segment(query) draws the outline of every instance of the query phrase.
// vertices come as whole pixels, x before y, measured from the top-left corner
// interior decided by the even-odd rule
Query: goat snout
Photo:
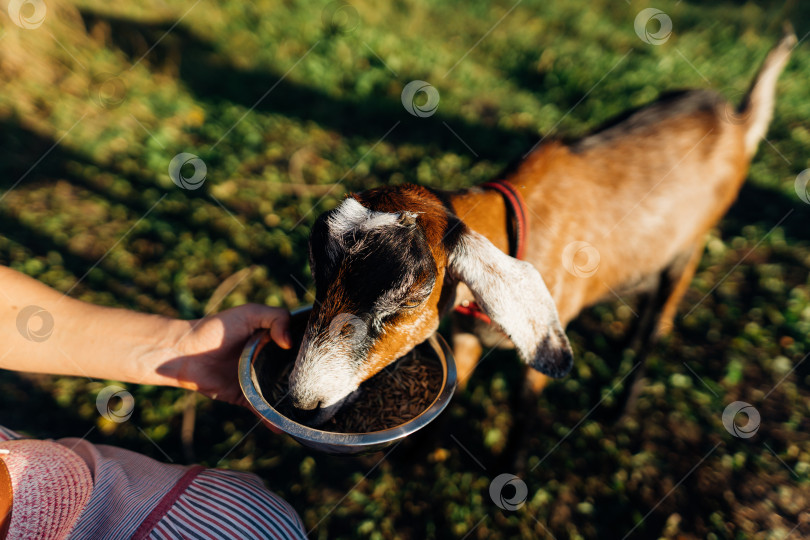
[[[301,414],[306,411],[312,414],[303,414],[301,418],[314,414],[315,420],[308,423],[314,423],[330,419],[337,412],[344,402],[347,396],[356,390],[359,384],[356,373],[348,359],[339,355],[317,354],[302,350],[289,379],[290,398],[293,405]]]
[[[293,415],[296,420],[307,425],[316,426],[320,425],[330,419],[340,410],[347,398],[355,390],[351,390],[344,394],[318,394],[320,393],[307,392],[305,386],[303,391],[295,391],[296,386],[291,386],[291,400],[295,410]],[[336,395],[342,395],[336,400]]]
[[[313,411],[323,406],[328,398],[323,391],[322,393],[317,383],[318,381],[311,376],[302,375],[299,370],[299,373],[293,373],[290,378],[290,386],[289,386],[291,402],[295,408],[301,411]]]
[[[304,411],[311,411],[316,409],[320,407],[322,400],[315,396],[292,396],[292,403],[295,408]]]

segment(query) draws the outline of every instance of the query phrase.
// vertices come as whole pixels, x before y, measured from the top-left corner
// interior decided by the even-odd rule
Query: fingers
[[[276,320],[271,326],[271,338],[283,348],[288,349],[292,347],[292,340],[289,327],[289,317],[287,314],[285,317]]]
[[[255,304],[249,304],[240,307],[246,310],[247,321],[252,331],[260,328],[269,329],[271,337],[280,347],[287,349],[292,347],[292,340],[290,334],[289,313],[286,309]]]

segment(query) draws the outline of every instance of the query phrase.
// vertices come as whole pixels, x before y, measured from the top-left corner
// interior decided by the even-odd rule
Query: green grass
[[[710,86],[739,101],[785,18],[792,18],[800,38],[810,30],[810,14],[801,3],[665,1],[654,4],[673,19],[673,35],[661,46],[646,45],[634,32],[633,18],[648,2],[569,1],[477,2],[354,2],[358,25],[346,33],[322,23],[325,2],[205,2],[79,3],[50,2],[43,27],[24,31],[3,18],[0,51],[3,90],[0,94],[0,261],[86,301],[188,318],[201,316],[217,284],[247,266],[258,268],[224,300],[222,308],[250,301],[293,307],[312,301],[305,246],[310,223],[349,191],[405,181],[452,189],[489,180],[544,135],[577,136],[669,89]],[[739,199],[712,236],[672,336],[660,344],[650,361],[637,422],[616,424],[633,359],[622,340],[634,314],[620,302],[593,308],[568,329],[578,358],[573,375],[547,389],[537,402],[537,428],[529,437],[528,503],[518,512],[501,511],[487,494],[491,478],[511,470],[506,450],[520,385],[520,367],[511,353],[491,355],[445,413],[440,426],[384,455],[346,460],[312,453],[259,427],[249,412],[206,400],[199,402],[194,447],[196,459],[207,465],[254,471],[299,511],[316,538],[536,538],[551,532],[558,538],[620,538],[643,519],[631,537],[783,538],[806,514],[810,492],[809,364],[795,365],[810,352],[809,207],[793,192],[795,175],[810,165],[809,40],[802,42],[781,79],[775,118]],[[185,462],[180,436],[184,392],[153,387],[132,387],[136,410],[127,424],[105,425],[95,411],[95,396],[105,382],[0,373],[0,423],[38,437],[79,436]],[[205,185],[195,192],[178,189],[166,174],[169,162],[179,151],[198,154],[209,168]],[[758,407],[763,425],[753,439],[734,439],[720,424],[723,408],[738,399]],[[428,118],[410,117],[400,103],[401,88],[415,78],[429,82],[441,92],[438,113]],[[104,101],[112,74],[124,92]]]

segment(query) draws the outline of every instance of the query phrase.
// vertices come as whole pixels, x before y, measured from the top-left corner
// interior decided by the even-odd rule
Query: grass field
[[[611,1],[352,1],[351,5],[299,1],[66,2],[49,0],[43,25],[26,30],[12,23],[3,4],[0,49],[0,262],[89,302],[187,318],[202,316],[217,285],[240,270],[254,268],[215,309],[252,301],[293,308],[313,301],[305,250],[309,225],[351,191],[401,181],[453,189],[489,180],[543,136],[577,137],[626,109],[650,102],[665,90],[709,86],[738,101],[787,18],[792,20],[800,39],[810,31],[810,10],[805,2]],[[199,398],[193,448],[184,448],[180,433],[187,398],[184,391],[130,386],[137,407],[128,423],[107,423],[95,409],[95,394],[109,382],[0,373],[0,424],[39,437],[85,436],[93,442],[125,446],[159,459],[254,471],[300,512],[313,538],[623,538],[798,538],[810,534],[810,362],[802,362],[810,352],[810,207],[797,196],[793,180],[810,165],[810,38],[801,42],[780,81],[775,118],[737,203],[710,237],[700,269],[682,304],[674,333],[656,347],[634,421],[616,423],[634,356],[622,346],[635,307],[631,297],[588,310],[569,330],[577,364],[570,377],[549,387],[537,401],[537,430],[529,439],[528,500],[518,511],[500,510],[488,495],[491,480],[509,471],[505,447],[513,424],[521,371],[513,353],[493,352],[444,414],[443,425],[384,454],[345,459],[315,454],[261,428],[249,411]],[[208,167],[205,184],[195,191],[177,188],[166,171],[172,158],[181,151],[198,155]],[[399,99],[404,85],[415,79],[431,83],[441,97],[436,114],[422,119],[408,114]],[[734,438],[720,421],[727,403],[749,401],[761,414],[761,427],[752,439]],[[672,22],[672,34],[659,45],[644,42],[634,30],[635,15],[648,6],[661,9]]]

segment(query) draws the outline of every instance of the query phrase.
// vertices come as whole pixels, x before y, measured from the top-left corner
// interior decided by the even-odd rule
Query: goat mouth
[[[354,391],[342,399],[326,407],[319,406],[311,410],[294,409],[295,420],[307,426],[317,428],[333,418],[344,406],[348,406],[356,400],[360,393],[359,389]]]

